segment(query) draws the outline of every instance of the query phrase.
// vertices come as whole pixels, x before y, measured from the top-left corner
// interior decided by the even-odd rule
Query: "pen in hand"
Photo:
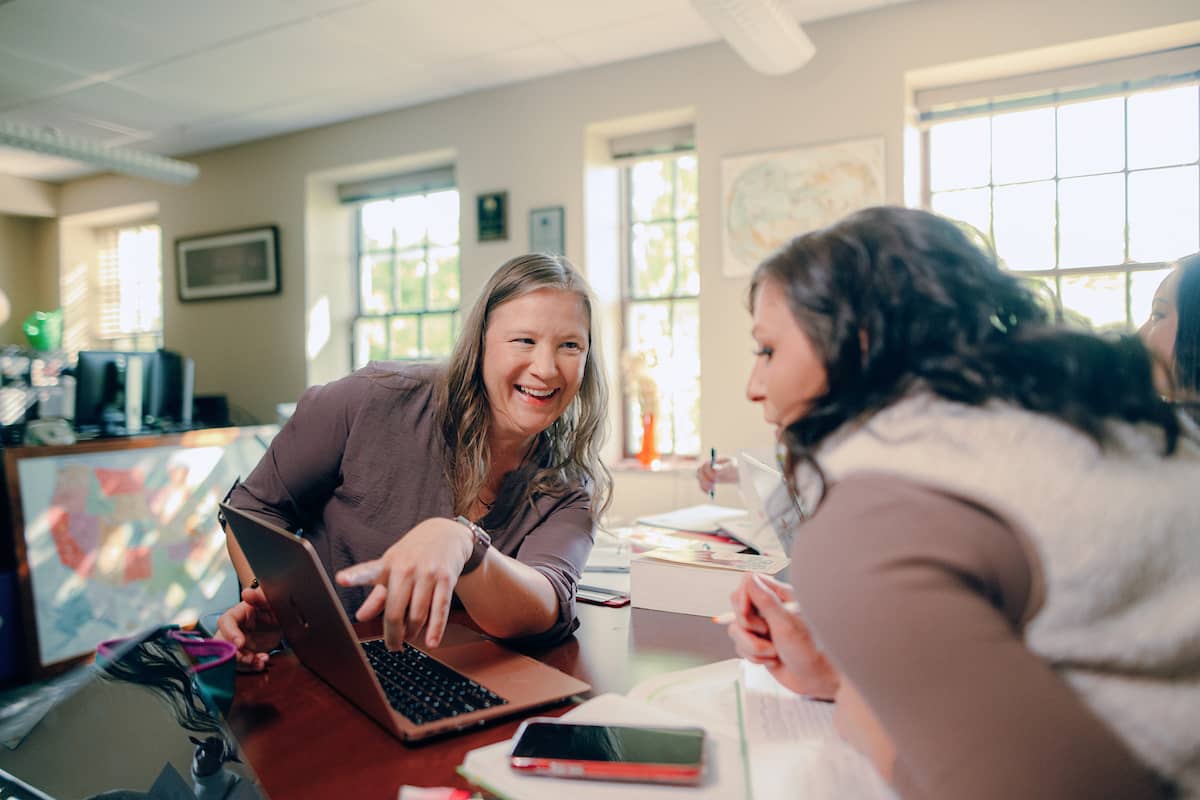
[[[722,614],[711,617],[713,623],[721,625],[727,625],[731,624],[736,620],[736,616],[733,611],[729,611]],[[784,609],[793,614],[798,614],[800,609],[799,604],[794,601],[790,601],[783,604]]]
[[[716,471],[716,452],[715,447],[710,447],[710,466],[712,469],[712,478],[713,482],[710,487],[709,494],[711,500],[715,499]]]

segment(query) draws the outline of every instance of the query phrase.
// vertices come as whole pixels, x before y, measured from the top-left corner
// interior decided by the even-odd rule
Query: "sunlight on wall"
[[[315,359],[322,351],[329,342],[331,337],[331,309],[328,295],[324,295],[309,309],[307,325],[307,359]]]

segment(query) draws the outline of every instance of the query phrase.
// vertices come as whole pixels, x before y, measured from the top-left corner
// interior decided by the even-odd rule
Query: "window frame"
[[[1010,275],[1050,282],[1053,288],[1055,314],[1061,322],[1070,309],[1062,303],[1063,278],[1107,275],[1120,276],[1124,289],[1124,329],[1133,331],[1142,323],[1133,316],[1133,276],[1138,273],[1159,271],[1168,267],[1173,261],[1132,261],[1130,257],[1130,175],[1165,169],[1192,167],[1200,171],[1200,156],[1196,160],[1130,169],[1129,160],[1129,101],[1132,97],[1164,89],[1190,87],[1200,95],[1200,81],[1190,80],[1158,85],[1128,81],[1117,91],[1100,91],[1108,87],[1100,84],[1095,85],[1096,96],[1086,97],[1090,89],[1061,90],[1032,93],[1031,97],[1046,97],[1046,103],[1002,101],[980,99],[968,104],[976,113],[963,115],[957,119],[987,118],[989,126],[988,180],[986,184],[956,187],[935,192],[932,187],[932,129],[938,124],[955,121],[955,117],[948,115],[932,121],[923,121],[920,130],[920,207],[933,212],[933,196],[938,194],[985,189],[989,192],[988,229],[982,232],[995,247],[995,195],[997,188],[1054,182],[1054,207],[1053,236],[1054,266],[1043,269],[1005,269]],[[1120,263],[1062,267],[1061,181],[1107,176],[1120,174],[1123,184],[1123,258]],[[1059,109],[1086,100],[1114,99],[1122,99],[1122,120],[1125,147],[1121,169],[1065,176],[1060,173]],[[996,116],[1015,111],[1027,111],[1047,108],[1053,111],[1054,174],[1050,177],[996,184],[994,172],[994,124]],[[1113,326],[1117,323],[1093,323],[1097,328]]]
[[[650,161],[674,162],[683,157],[699,158],[695,147],[681,148],[661,154],[618,159],[619,228],[620,232],[620,346],[622,355],[630,352],[629,315],[634,306],[644,303],[668,303],[670,323],[673,327],[677,302],[692,302],[696,304],[698,319],[703,280],[699,265],[699,249],[696,254],[701,286],[695,294],[683,294],[679,292],[679,241],[678,228],[681,223],[692,222],[696,224],[698,238],[700,225],[699,190],[697,185],[696,212],[690,216],[635,221],[633,213],[632,171],[638,164]],[[674,261],[672,294],[668,295],[638,297],[634,295],[633,248],[633,229],[636,224],[659,224],[670,223],[672,228]],[[621,398],[620,433],[622,459],[634,459],[639,452],[630,448],[632,400],[624,371],[619,376]],[[656,442],[660,455],[667,458],[697,458],[701,453],[680,453],[674,450],[676,425],[672,408],[672,438],[670,451],[663,449],[662,442]],[[677,167],[673,165],[671,178],[672,196],[672,210],[678,208],[679,181]],[[660,388],[660,410],[667,394]],[[700,342],[696,341],[696,350],[699,357]]]
[[[149,219],[98,228],[94,229],[93,236],[97,245],[94,277],[91,283],[96,295],[94,303],[87,304],[88,316],[87,349],[95,350],[151,352],[163,347],[165,310],[162,247],[162,226],[157,220]],[[118,329],[114,335],[102,336],[102,325],[105,309],[114,307],[120,315],[120,235],[126,231],[141,231],[148,228],[155,228],[158,236],[156,267],[158,290],[158,327],[142,331],[133,331]],[[106,281],[104,273],[111,268],[116,270],[116,281]],[[113,254],[111,267],[101,262],[110,250]],[[116,303],[110,303],[108,295],[114,287],[116,291]]]
[[[410,191],[402,191],[380,196],[363,198],[354,202],[353,224],[354,228],[354,294],[355,312],[350,322],[350,362],[352,369],[359,369],[373,359],[367,358],[360,367],[357,358],[357,330],[361,320],[382,320],[384,324],[385,344],[389,359],[414,363],[445,358],[450,353],[401,357],[391,355],[392,319],[408,318],[416,320],[418,349],[424,351],[425,317],[447,317],[450,321],[451,349],[460,332],[462,301],[462,261],[461,191],[454,185]],[[389,250],[364,250],[362,214],[364,207],[370,203],[395,200],[406,197],[424,197],[453,190],[458,200],[460,211],[457,237],[452,245],[431,243],[427,231],[419,246],[424,263],[429,264],[431,251],[452,246],[456,251],[459,293],[458,303],[452,307],[430,307],[430,275],[427,269],[422,276],[422,307],[418,310],[410,310],[366,313],[363,309],[363,259],[370,254],[390,253],[392,264],[393,296],[390,302],[395,303],[394,289],[398,284],[398,253],[418,250],[418,246],[398,249],[394,234]]]

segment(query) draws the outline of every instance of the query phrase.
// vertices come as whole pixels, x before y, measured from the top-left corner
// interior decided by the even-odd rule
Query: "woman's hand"
[[[785,605],[793,600],[792,590],[786,584],[762,575],[749,575],[730,596],[736,620],[728,628],[738,654],[750,661],[765,666],[778,682],[795,692],[821,699],[833,700],[840,683],[840,677],[832,665],[818,650],[807,627],[799,615]]]
[[[384,612],[384,640],[390,650],[400,649],[406,638],[428,624],[425,640],[428,647],[436,647],[444,634],[455,586],[473,547],[473,536],[465,526],[451,519],[431,518],[415,526],[378,559],[361,563],[339,571],[335,579],[341,586],[362,586],[374,584],[374,588],[356,612],[356,618],[361,622]]]
[[[697,470],[696,475],[701,490],[706,493],[711,492],[717,483],[736,483],[738,479],[738,468],[736,462],[730,457],[717,457],[715,466],[708,461],[703,461]]]
[[[216,638],[230,642],[237,648],[236,661],[239,670],[258,672],[266,668],[269,658],[268,652],[278,646],[282,636],[280,626],[261,588],[256,583],[242,590],[241,601],[218,618]]]

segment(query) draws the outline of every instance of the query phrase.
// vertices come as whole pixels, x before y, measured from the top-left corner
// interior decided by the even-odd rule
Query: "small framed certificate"
[[[543,253],[555,255],[565,255],[564,216],[564,208],[560,206],[532,209],[530,215],[530,251],[536,253]]]

